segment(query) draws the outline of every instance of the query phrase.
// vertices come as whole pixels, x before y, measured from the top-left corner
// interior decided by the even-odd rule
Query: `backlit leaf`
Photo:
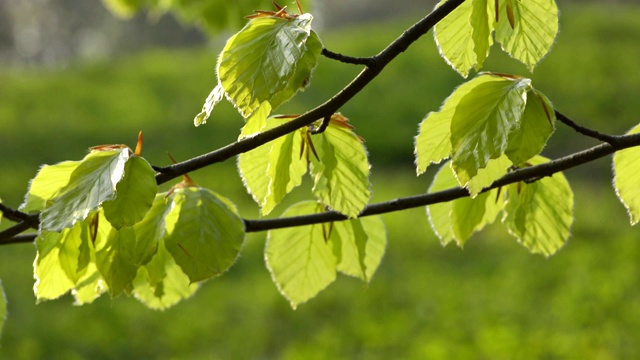
[[[199,126],[206,123],[212,112],[215,105],[221,101],[224,97],[224,90],[221,85],[217,85],[210,93],[207,98],[201,112],[194,117],[194,125]]]
[[[565,244],[570,234],[570,228],[573,221],[573,193],[566,179],[562,173],[557,173],[550,177],[545,177],[533,183],[528,184],[524,183],[508,185],[508,199],[505,209],[505,215],[502,221],[506,225],[509,232],[517,238],[519,242],[529,249],[533,253],[537,253],[547,256],[552,255]],[[532,166],[549,161],[539,155],[529,161]]]
[[[491,185],[496,180],[500,178],[506,174],[510,166],[512,166],[512,163],[504,154],[498,158],[489,160],[486,167],[478,170],[477,175],[468,181],[467,188],[472,198],[474,198],[485,188]]]
[[[29,190],[25,198],[24,203],[20,206],[20,210],[27,213],[31,213],[41,211],[46,207],[46,202],[53,197],[63,188],[68,184],[72,173],[81,162],[79,161],[66,161],[53,165],[45,165],[41,167],[36,177],[30,181]]]
[[[112,199],[116,192],[116,186],[123,176],[125,164],[130,156],[130,151],[127,147],[119,150],[93,152],[87,155],[71,174],[68,184],[63,188],[51,199],[51,203],[43,212],[41,216],[41,229],[58,232],[71,227],[78,221],[85,219],[89,213],[97,209],[104,201]]]
[[[626,208],[629,215],[631,224],[634,225],[640,221],[640,163],[638,160],[640,157],[640,148],[634,147],[616,152],[613,158],[614,181],[614,185],[617,196]],[[640,125],[637,125],[626,134],[635,134],[640,132]]]
[[[172,207],[166,218],[167,230],[165,237],[165,246],[176,262],[192,282],[200,281],[221,274],[234,264],[244,241],[244,225],[235,208],[228,200],[206,189],[193,187],[189,187],[175,190],[171,197]]]
[[[72,294],[75,300],[74,305],[82,305],[91,303],[101,295],[108,290],[108,289],[97,268],[95,262],[92,262],[88,264],[84,277],[78,282],[74,290],[72,288]]]
[[[273,279],[281,293],[287,298],[294,309],[300,304],[312,298],[335,280],[336,276],[337,259],[332,250],[332,244],[326,240],[326,230],[323,232],[323,223],[314,225],[301,226],[268,231],[265,253],[265,260]],[[292,206],[284,212],[283,217],[311,214],[323,211],[323,207],[315,202],[303,202]]]
[[[110,294],[114,297],[123,292],[130,293],[133,287],[132,283],[135,277],[144,255],[136,252],[135,242],[136,238],[133,228],[126,228],[118,229],[112,228],[108,237],[99,237],[96,243],[96,264],[98,269],[104,280],[108,285]]]
[[[470,81],[476,84],[473,90],[462,98],[456,110],[451,123],[452,166],[461,185],[465,185],[476,175],[479,169],[486,167],[489,160],[500,157],[507,147],[509,136],[519,128],[522,115],[524,111],[527,99],[527,92],[531,87],[531,80],[524,78],[515,78],[490,74],[483,74]]]
[[[387,242],[385,225],[380,217],[374,216],[339,222],[324,226],[331,229],[331,235],[330,240],[333,245],[334,249],[339,248],[339,252],[337,270],[345,274],[356,277],[366,282],[370,282],[373,275],[380,263],[384,254]]]

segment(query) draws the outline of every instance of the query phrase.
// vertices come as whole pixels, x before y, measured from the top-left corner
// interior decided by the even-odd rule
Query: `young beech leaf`
[[[464,77],[468,76],[469,72],[475,65],[477,70],[481,67],[488,54],[493,41],[491,34],[494,19],[489,16],[494,13],[494,0],[473,0],[464,2],[437,24],[434,29],[434,37],[440,54],[448,64]],[[445,2],[441,1],[438,6]]]
[[[132,226],[143,218],[151,206],[157,192],[157,186],[155,178],[155,172],[146,160],[137,156],[128,159],[124,168],[124,176],[118,183],[116,187],[116,198],[103,202],[104,215],[114,228],[119,229],[125,226]]]
[[[52,165],[45,165],[41,167],[36,176],[30,181],[29,190],[25,198],[24,203],[20,206],[20,210],[27,213],[32,213],[41,211],[45,209],[47,201],[53,197],[63,188],[68,184],[72,173],[78,166],[82,162],[78,161],[67,161]]]
[[[499,15],[495,27],[495,40],[501,44],[502,48],[514,58],[522,62],[532,71],[537,64],[549,51],[555,40],[558,30],[558,9],[554,0],[531,0],[523,1],[499,0]]]
[[[3,288],[1,280],[0,282],[0,336],[1,336],[4,323],[6,321],[7,309],[7,303],[6,296]]]
[[[274,109],[287,100],[298,90],[307,86],[311,74],[316,65],[322,46],[317,36],[311,29],[312,15],[307,13],[287,18],[272,16],[255,18],[249,21],[245,27],[228,40],[218,59],[217,69],[218,79],[227,97],[239,111],[243,117],[248,118],[264,101],[268,101]]]
[[[139,268],[138,273],[134,281],[134,285],[133,294],[137,299],[150,308],[154,309],[163,310],[191,296],[198,288],[198,283],[191,283],[188,277],[176,263],[171,255],[166,249],[161,241],[158,247],[158,251],[147,264]]]
[[[353,218],[361,212],[367,204],[371,194],[370,190],[369,173],[370,167],[367,154],[361,139],[354,133],[352,128],[341,115],[335,114],[326,130],[322,133],[311,137],[313,144],[318,156],[309,156],[311,161],[311,174],[314,179],[313,192],[322,203],[339,212]]]
[[[380,217],[372,216],[324,225],[331,232],[330,239],[337,258],[337,270],[347,275],[356,277],[368,283],[378,267],[384,255],[387,241],[385,224]]]
[[[613,158],[614,186],[617,196],[626,208],[629,215],[631,224],[634,225],[640,221],[640,178],[638,175],[640,172],[640,163],[638,160],[640,157],[640,149],[635,147],[616,152]],[[640,133],[640,125],[637,125],[628,132],[627,135]]]
[[[504,154],[498,158],[489,160],[486,167],[478,170],[477,175],[468,181],[467,188],[471,197],[474,198],[485,188],[491,185],[496,180],[505,175],[513,164]]]
[[[96,264],[98,269],[109,288],[109,292],[113,298],[123,292],[130,294],[133,287],[132,283],[136,275],[138,267],[141,265],[144,255],[136,252],[136,237],[133,228],[129,227],[118,229],[112,228],[107,237],[99,237],[96,241],[95,247],[96,249]]]
[[[505,208],[505,215],[502,220],[511,234],[517,238],[520,243],[526,247],[533,253],[537,253],[547,256],[552,255],[565,244],[570,234],[570,228],[573,221],[573,193],[566,179],[561,172],[529,184],[523,183],[508,185],[508,198]],[[539,155],[528,161],[532,166],[549,161]]]
[[[449,202],[440,203],[427,206],[427,213],[432,229],[440,240],[443,246],[454,241],[461,247],[474,232],[479,231],[487,225],[493,223],[504,206],[504,202],[499,197],[496,189],[478,195],[474,198],[462,198]],[[431,193],[459,186],[459,185],[448,163],[441,167],[428,191]]]
[[[55,196],[47,202],[47,206],[41,214],[41,229],[59,232],[66,228],[72,227],[77,221],[85,219],[90,213],[98,208],[104,201],[112,199],[116,192],[116,186],[124,175],[125,164],[129,158],[131,152],[127,147],[123,149],[93,152],[87,155],[71,174],[68,184],[57,192]]]
[[[530,79],[490,74],[483,74],[470,81],[476,85],[470,92],[461,99],[456,109],[451,122],[452,166],[461,185],[465,186],[477,173],[478,169],[486,167],[489,160],[500,157],[507,147],[509,136],[519,128],[522,115],[525,109],[527,98],[527,92],[532,88]]]
[[[261,207],[261,211],[263,215],[270,213],[286,194],[301,184],[303,175],[307,172],[308,165],[306,157],[300,155],[300,150],[302,143],[302,132],[307,130],[305,128],[281,137],[243,154],[238,157],[238,168],[245,186],[254,199]],[[268,129],[284,124],[289,119],[270,118],[267,125]]]
[[[166,248],[183,271],[189,278],[191,282],[195,282],[210,278],[221,274],[234,264],[244,241],[244,225],[233,204],[226,199],[207,189],[192,187],[177,188],[169,197],[172,202],[171,208],[166,217],[166,232],[164,240]]]
[[[197,114],[194,120],[194,125],[199,126],[206,123],[212,112],[215,105],[223,99],[224,95],[224,89],[219,83],[210,93],[207,98],[201,112]]]
[[[314,297],[335,280],[338,260],[333,252],[331,243],[327,241],[327,229],[323,230],[323,224],[303,226],[268,231],[265,253],[266,264],[276,285],[285,298],[287,298],[294,309],[300,304]],[[285,211],[281,217],[287,217],[317,213],[324,211],[324,207],[316,202],[309,201],[296,204]]]
[[[108,290],[98,270],[95,262],[90,262],[87,267],[85,275],[71,292],[75,300],[74,305],[81,305],[91,303],[101,295]]]

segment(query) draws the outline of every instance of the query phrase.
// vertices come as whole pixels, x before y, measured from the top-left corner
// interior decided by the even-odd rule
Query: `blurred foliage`
[[[424,208],[386,215],[390,240],[386,256],[368,288],[344,277],[311,302],[294,311],[278,293],[263,265],[264,234],[251,234],[239,260],[227,275],[204,285],[194,297],[165,312],[151,311],[132,299],[98,299],[94,305],[72,308],[70,298],[34,305],[32,261],[36,251],[28,244],[0,248],[0,274],[8,300],[8,317],[0,344],[0,358],[16,359],[267,358],[298,359],[354,358],[377,359],[400,358],[536,358],[611,359],[640,357],[640,292],[637,285],[640,251],[637,229],[629,227],[624,208],[617,202],[610,186],[610,159],[603,159],[567,174],[576,194],[576,224],[567,246],[549,259],[531,255],[496,226],[466,242],[464,250],[450,246],[443,249],[429,230]],[[220,49],[209,51],[155,51],[99,63],[81,64],[60,72],[40,70],[0,71],[0,195],[8,206],[17,206],[39,164],[81,159],[89,146],[107,143],[134,144],[138,130],[145,131],[144,156],[156,165],[168,165],[167,150],[181,161],[236,140],[243,122],[232,106],[220,104],[205,127],[194,128],[191,121],[215,82],[215,55]],[[637,91],[640,87],[640,73],[635,70],[640,8],[605,5],[561,6],[561,31],[555,47],[533,74],[494,48],[485,69],[527,75],[560,111],[584,124],[606,132],[622,133],[638,121]],[[436,109],[462,79],[439,58],[432,40],[428,36],[398,58],[366,89],[341,110],[364,137],[372,158],[374,201],[425,192],[432,173],[414,178],[412,139],[424,114]],[[411,22],[376,23],[320,35],[329,49],[358,57],[376,53]],[[310,88],[282,108],[283,112],[301,112],[320,103],[344,86],[361,69],[322,59]],[[239,205],[242,217],[256,218],[258,209],[241,185],[232,160],[192,174],[197,183],[227,196]],[[560,125],[546,152],[552,158],[593,144]],[[299,198],[309,187],[309,181],[293,195]],[[580,182],[583,176],[603,182]]]

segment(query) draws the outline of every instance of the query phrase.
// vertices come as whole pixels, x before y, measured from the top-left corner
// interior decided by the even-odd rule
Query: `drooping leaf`
[[[325,239],[326,233],[321,224],[272,230],[268,232],[265,252],[265,260],[273,280],[284,297],[288,299],[294,309],[300,304],[312,298],[335,280],[336,276],[337,259],[332,250],[332,245]],[[323,207],[317,203],[308,201],[294,205],[284,212],[283,217],[311,214],[323,211]]]
[[[570,228],[573,221],[573,193],[566,179],[562,173],[557,173],[550,177],[546,177],[533,183],[522,183],[509,185],[508,192],[508,198],[505,208],[505,215],[502,220],[511,234],[516,237],[521,244],[528,248],[530,252],[548,256],[552,255],[564,245],[570,234]],[[541,156],[536,156],[528,162],[532,165],[536,165],[549,161]]]
[[[244,241],[244,225],[235,208],[228,200],[207,189],[191,187],[176,190],[171,196],[173,202],[172,207],[166,218],[167,225],[165,237],[165,246],[176,262],[193,283],[221,274],[234,264]]]
[[[41,167],[37,175],[30,182],[29,189],[24,202],[19,209],[24,212],[31,213],[41,211],[45,209],[47,201],[53,197],[63,188],[68,184],[72,173],[81,162],[79,161],[66,161],[53,165],[45,165]]]
[[[201,112],[197,114],[194,120],[194,124],[196,127],[205,124],[210,116],[216,104],[220,102],[224,97],[224,89],[219,83],[210,93],[205,101]]]
[[[509,136],[519,128],[522,115],[524,111],[527,99],[527,93],[531,86],[531,80],[524,78],[515,78],[492,74],[483,74],[470,81],[476,84],[472,91],[463,97],[455,111],[451,124],[452,166],[461,185],[466,185],[470,179],[474,177],[479,169],[486,167],[489,160],[500,157],[507,147]]]
[[[112,199],[115,195],[117,185],[124,175],[125,164],[129,158],[131,151],[127,148],[115,150],[93,152],[87,155],[71,174],[68,184],[63,188],[50,200],[51,204],[44,209],[41,216],[41,229],[59,232],[66,228],[72,227],[77,221],[85,219],[90,213],[98,208],[104,201]]]
[[[151,207],[143,219],[134,226],[136,238],[136,253],[140,254],[139,258],[141,264],[146,264],[155,253],[161,239],[163,239],[166,233],[166,217],[172,207],[173,202],[166,198],[166,194],[157,194],[155,199]]]
[[[640,164],[638,160],[640,157],[640,149],[636,147],[627,149],[616,152],[613,158],[614,182],[614,187],[618,197],[627,210],[629,215],[631,224],[636,225],[640,219]],[[628,132],[627,135],[640,133],[640,125],[637,125]]]
[[[239,139],[251,136],[260,132],[267,127],[267,120],[272,109],[271,105],[268,101],[264,101],[260,106],[246,121],[245,126],[241,129],[241,133]]]
[[[467,188],[472,198],[474,198],[485,188],[491,185],[496,180],[504,176],[512,165],[512,163],[504,154],[498,158],[489,160],[486,167],[478,170],[477,175],[468,181]]]
[[[370,282],[372,277],[379,265],[385,252],[386,244],[386,228],[381,218],[372,216],[324,225],[330,229],[331,233],[330,241],[332,242],[334,249],[338,248],[339,252],[337,270],[345,274],[356,277],[366,282]]]
[[[4,322],[6,321],[7,311],[7,304],[6,295],[5,295],[1,280],[0,281],[0,336],[1,338]]]
[[[103,207],[105,216],[114,228],[119,229],[125,226],[132,226],[143,218],[151,206],[157,192],[157,186],[155,178],[155,172],[146,160],[137,156],[128,159],[124,168],[124,175],[121,181],[119,181],[116,187],[116,195],[114,199],[104,202],[102,206]]]
[[[322,203],[337,211],[350,217],[356,217],[368,203],[371,194],[370,190],[369,173],[370,167],[367,154],[361,139],[355,134],[345,118],[340,116],[344,122],[332,120],[327,128],[323,133],[311,137],[319,160],[311,155],[311,173],[314,179],[313,192]]]
[[[219,83],[224,90],[226,96],[239,111],[243,117],[248,118],[265,101],[269,101],[273,110],[287,100],[299,89],[306,87],[311,73],[315,67],[321,50],[321,45],[316,34],[312,35],[311,24],[313,18],[309,13],[289,18],[272,16],[255,18],[249,21],[244,28],[229,39],[218,60],[217,70]]]
[[[125,291],[129,295],[133,287],[132,283],[136,275],[138,267],[140,266],[144,255],[136,252],[136,236],[133,228],[127,227],[119,229],[112,228],[107,237],[99,237],[95,244],[96,252],[96,265],[102,277],[108,286],[110,295],[114,297]]]
[[[466,197],[447,202],[434,204],[427,206],[427,212],[432,229],[444,246],[454,240],[459,246],[463,246],[467,239],[475,232],[479,231],[487,225],[493,223],[504,206],[504,202],[497,195],[496,189],[480,194],[474,198]],[[428,192],[431,193],[459,186],[459,185],[449,164],[444,164],[438,172]]]
[[[84,277],[80,280],[76,286],[71,292],[75,300],[74,305],[82,305],[91,303],[101,295],[106,292],[108,288],[101,276],[94,261],[88,264]]]
[[[558,9],[554,0],[531,0],[523,1],[499,0],[500,11],[498,20],[495,24],[496,31],[495,36],[497,42],[501,43],[503,49],[513,57],[523,63],[532,71],[537,64],[549,51],[555,40],[558,30]]]

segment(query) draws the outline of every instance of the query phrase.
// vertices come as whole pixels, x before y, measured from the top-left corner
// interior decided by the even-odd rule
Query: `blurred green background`
[[[91,305],[74,308],[70,296],[36,305],[32,290],[34,247],[27,243],[0,248],[0,274],[9,303],[9,315],[0,342],[0,359],[260,359],[480,359],[627,359],[640,358],[640,247],[638,230],[629,226],[625,210],[616,200],[611,184],[610,157],[566,172],[576,194],[574,235],[559,253],[548,259],[527,254],[498,224],[473,237],[464,248],[442,247],[431,231],[423,208],[386,215],[389,243],[383,263],[369,286],[344,276],[317,297],[293,311],[271,281],[262,257],[265,234],[250,234],[239,262],[223,277],[205,283],[193,297],[164,312],[151,311],[131,298],[101,298]],[[220,105],[207,125],[194,129],[192,121],[215,82],[214,65],[218,48],[203,50],[153,50],[103,61],[77,63],[63,70],[36,68],[0,68],[0,196],[7,205],[17,207],[39,165],[82,158],[90,146],[109,143],[135,144],[137,131],[144,131],[144,156],[157,166],[169,164],[166,151],[183,160],[234,141],[243,121],[228,104]],[[583,124],[608,133],[622,133],[639,122],[640,7],[631,5],[561,5],[561,31],[553,50],[532,74],[494,47],[484,70],[515,73],[532,77],[534,85],[550,97],[557,109]],[[365,139],[371,156],[374,202],[425,192],[433,172],[416,178],[413,166],[413,137],[426,112],[436,110],[453,88],[464,81],[442,61],[429,35],[399,57],[364,91],[341,110]],[[415,21],[417,17],[320,32],[326,48],[355,56],[373,55]],[[300,113],[326,100],[349,81],[360,68],[322,59],[309,89],[279,110],[286,113]],[[244,190],[231,160],[191,174],[198,184],[224,194],[237,204],[243,217],[256,219],[258,210]],[[560,125],[543,154],[552,158],[596,144]],[[308,183],[285,201],[307,196]],[[281,213],[288,204],[282,204],[275,212]]]

